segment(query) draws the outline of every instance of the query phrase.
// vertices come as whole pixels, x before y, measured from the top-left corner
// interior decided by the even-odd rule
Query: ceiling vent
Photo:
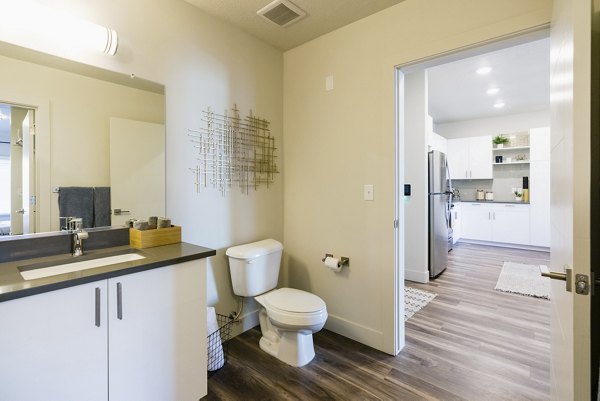
[[[275,0],[256,13],[271,22],[281,27],[287,27],[306,16],[306,12],[295,5],[288,0]]]

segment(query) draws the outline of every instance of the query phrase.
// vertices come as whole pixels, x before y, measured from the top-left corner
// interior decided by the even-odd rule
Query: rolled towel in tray
[[[221,338],[218,324],[214,307],[207,307],[207,316],[208,356],[208,371],[214,371],[219,369],[223,366],[225,362]]]

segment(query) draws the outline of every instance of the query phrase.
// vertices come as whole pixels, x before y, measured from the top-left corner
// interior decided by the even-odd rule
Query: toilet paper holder
[[[349,266],[349,258],[347,257],[342,257],[344,256],[340,257],[338,264],[338,267]],[[325,262],[326,258],[329,257],[333,258],[334,257],[333,254],[326,253],[324,259],[323,257],[322,262]]]

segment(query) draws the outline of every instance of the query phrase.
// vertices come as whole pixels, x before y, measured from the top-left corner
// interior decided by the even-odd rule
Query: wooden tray
[[[169,228],[146,230],[141,231],[136,229],[130,228],[130,246],[134,248],[141,249],[177,243],[181,242],[181,226],[172,226]]]

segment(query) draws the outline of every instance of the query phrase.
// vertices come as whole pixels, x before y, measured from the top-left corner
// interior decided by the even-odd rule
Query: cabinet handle
[[[495,210],[493,213],[493,220],[495,220]]]
[[[455,221],[457,218],[457,212],[455,212],[454,216],[455,214]]]
[[[117,318],[121,321],[123,317],[122,300],[122,286],[121,282],[117,282]]]
[[[100,316],[101,310],[101,304],[100,306],[101,298],[101,290],[98,286],[95,289],[95,326],[100,328],[101,324]]]
[[[491,216],[491,212],[488,212],[488,219],[491,220],[492,219]]]

